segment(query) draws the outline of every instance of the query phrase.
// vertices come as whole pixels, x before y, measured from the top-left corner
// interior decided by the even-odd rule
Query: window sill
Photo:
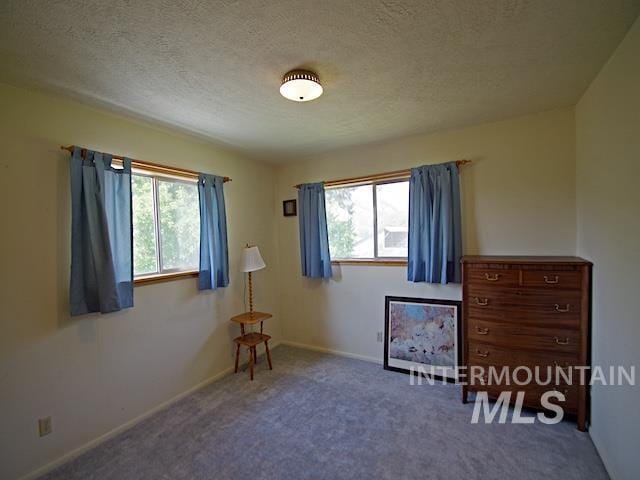
[[[407,266],[407,259],[339,259],[337,260],[332,260],[332,265],[348,265],[371,266]]]
[[[143,285],[159,283],[189,278],[198,277],[198,271],[183,271],[181,272],[176,272],[160,274],[147,275],[134,278],[134,286],[143,286]]]

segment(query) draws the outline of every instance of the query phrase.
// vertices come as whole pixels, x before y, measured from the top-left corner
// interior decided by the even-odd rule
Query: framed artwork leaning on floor
[[[412,367],[417,372],[425,372],[440,378],[455,380],[456,370],[461,358],[461,305],[461,301],[385,296],[385,330],[384,369],[408,373]]]

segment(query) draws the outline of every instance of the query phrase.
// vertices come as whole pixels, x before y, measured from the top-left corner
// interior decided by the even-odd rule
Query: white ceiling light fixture
[[[322,95],[323,89],[316,73],[304,70],[292,70],[284,75],[280,91],[281,95],[290,100],[298,102],[304,102],[313,100]]]

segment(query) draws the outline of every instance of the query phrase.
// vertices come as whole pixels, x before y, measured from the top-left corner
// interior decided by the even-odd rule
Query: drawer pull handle
[[[487,335],[489,332],[489,328],[487,327],[483,328],[476,326],[475,329],[477,333],[483,335]]]
[[[482,306],[486,306],[489,304],[489,300],[485,298],[486,299],[482,299],[478,297],[475,297],[476,304]]]
[[[569,343],[569,338],[567,337],[563,340],[562,340],[556,336],[557,337],[554,337],[555,342],[559,345],[568,345]]]
[[[555,309],[556,311],[564,313],[569,312],[570,308],[570,304],[566,304],[566,305],[563,309],[559,304],[555,304]]]
[[[494,282],[499,280],[500,276],[500,274],[496,274],[490,275],[489,273],[485,273],[485,277],[487,281],[489,281]]]
[[[481,357],[487,357],[489,355],[489,351],[487,351],[483,352],[478,349],[476,349],[476,354]]]
[[[559,276],[557,275],[554,276],[552,280],[551,278],[546,275],[545,274],[544,279],[545,283],[550,284],[555,284],[559,283]]]

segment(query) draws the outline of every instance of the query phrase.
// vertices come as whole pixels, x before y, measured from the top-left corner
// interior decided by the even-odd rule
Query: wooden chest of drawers
[[[562,405],[566,413],[576,414],[579,430],[586,430],[587,401],[588,387],[579,384],[578,371],[569,367],[589,365],[589,343],[591,262],[575,257],[464,256],[462,260],[463,274],[463,361],[467,368],[468,385],[463,386],[463,401],[467,402],[468,391],[487,391],[490,397],[497,397],[502,391],[511,391],[513,400],[517,391],[525,391],[525,406],[539,408],[541,395],[548,390],[559,390],[566,398]],[[498,373],[505,367],[509,367],[509,377],[513,380],[512,372],[517,366],[537,367],[543,380],[547,379],[548,366],[554,374],[549,385],[538,385],[534,380],[521,386],[502,380],[488,385],[486,372],[493,366]],[[527,380],[526,370],[519,368],[517,377],[521,382]],[[470,376],[474,366],[477,372],[484,371],[484,378]],[[555,371],[558,366],[567,374],[556,377]]]

